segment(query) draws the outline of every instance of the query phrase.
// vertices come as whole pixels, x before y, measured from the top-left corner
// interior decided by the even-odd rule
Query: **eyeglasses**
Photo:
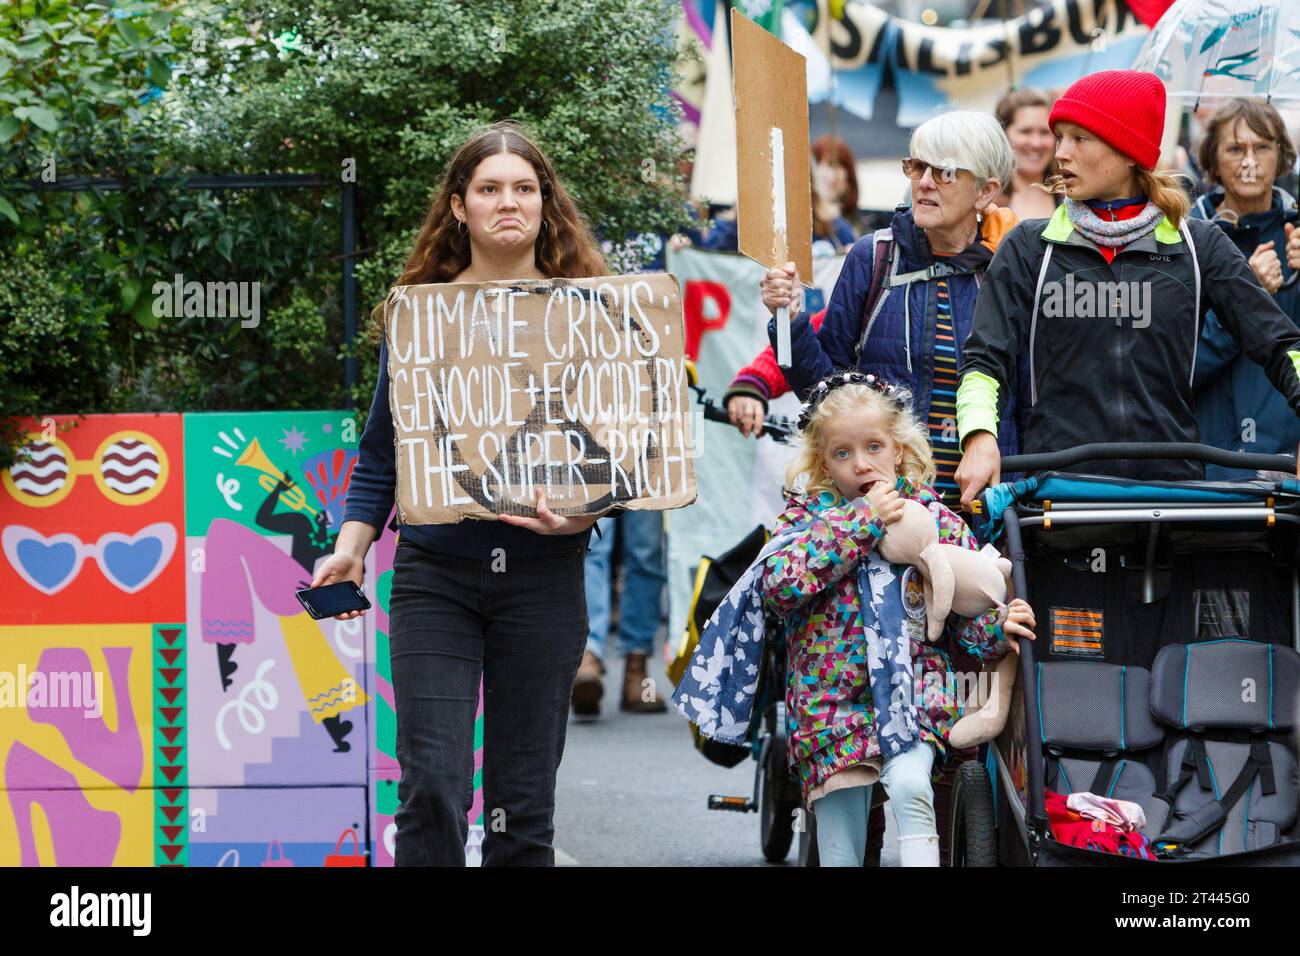
[[[61,533],[47,537],[28,527],[17,525],[7,526],[0,535],[3,552],[15,570],[29,585],[47,595],[55,595],[76,579],[86,558],[96,560],[106,578],[116,587],[128,594],[134,594],[150,584],[166,567],[175,551],[178,536],[175,526],[168,522],[158,522],[147,526],[131,535],[115,532],[104,533],[92,544],[83,543],[75,534]]]
[[[1223,147],[1222,150],[1225,156],[1234,162],[1238,162],[1245,158],[1249,150],[1259,159],[1264,160],[1274,157],[1278,150],[1276,142],[1270,140],[1248,145],[1232,144]]]
[[[902,160],[902,167],[904,174],[914,181],[918,181],[923,178],[927,170],[932,170],[932,180],[937,184],[949,184],[955,181],[961,168],[950,164],[933,164],[917,159],[908,157]]]
[[[152,436],[134,431],[119,431],[103,440],[90,460],[79,460],[66,443],[57,437],[53,442],[45,441],[39,432],[31,433],[10,469],[0,474],[0,482],[19,503],[31,507],[43,508],[57,504],[70,494],[79,475],[91,475],[102,494],[116,505],[141,505],[153,500],[165,487],[169,474],[168,457],[160,441]]]

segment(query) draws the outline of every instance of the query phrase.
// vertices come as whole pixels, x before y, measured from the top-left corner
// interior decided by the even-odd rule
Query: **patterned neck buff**
[[[1131,218],[1112,221],[1104,220],[1086,203],[1066,198],[1064,203],[1068,217],[1078,230],[1097,245],[1114,248],[1126,245],[1154,230],[1156,225],[1163,216],[1162,209],[1149,200],[1143,210]]]

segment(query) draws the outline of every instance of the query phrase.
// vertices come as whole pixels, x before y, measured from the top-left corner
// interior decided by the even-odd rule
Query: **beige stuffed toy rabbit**
[[[1011,565],[991,544],[978,551],[939,542],[938,528],[928,509],[918,502],[905,498],[902,518],[888,526],[878,546],[880,555],[892,563],[915,566],[923,577],[929,641],[937,641],[951,612],[970,619],[1004,604],[1008,600]],[[1013,652],[1003,657],[995,667],[991,691],[987,700],[955,722],[948,738],[953,749],[962,750],[991,740],[1000,733],[1007,719],[1018,663],[1018,655]]]

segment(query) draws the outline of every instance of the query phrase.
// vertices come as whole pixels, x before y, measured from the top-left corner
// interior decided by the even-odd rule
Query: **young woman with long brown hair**
[[[397,865],[463,865],[473,786],[474,725],[480,677],[484,687],[484,865],[554,865],[553,820],[556,775],[564,747],[570,691],[588,635],[582,568],[593,517],[560,517],[538,496],[535,517],[502,516],[499,522],[466,521],[456,525],[400,526],[390,601],[390,641],[400,774],[395,856]],[[587,224],[545,156],[517,123],[502,121],[472,135],[452,156],[397,285],[584,277],[606,274],[606,267]],[[365,554],[390,517],[396,478],[386,342],[380,348],[380,374],[349,490],[342,528],[333,554],[317,571],[312,586],[347,580],[361,582]]]

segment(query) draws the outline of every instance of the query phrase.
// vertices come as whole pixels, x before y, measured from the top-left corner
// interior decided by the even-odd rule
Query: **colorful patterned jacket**
[[[798,772],[804,796],[837,772],[881,754],[876,708],[872,699],[856,568],[867,557],[883,529],[864,497],[849,501],[825,491],[819,497],[792,497],[774,527],[774,536],[794,526],[806,525],[791,541],[768,557],[762,584],[764,605],[787,621],[787,736],[790,767]],[[922,604],[920,626],[912,630],[910,642],[915,682],[913,698],[921,739],[941,746],[960,712],[953,656],[963,672],[1000,659],[1011,647],[1002,631],[1005,609],[994,609],[975,619],[952,617],[939,644],[926,642]],[[927,506],[936,520],[941,542],[977,550],[980,546],[961,518],[942,504],[932,488],[904,484],[903,494]],[[936,776],[943,762],[936,761]]]

